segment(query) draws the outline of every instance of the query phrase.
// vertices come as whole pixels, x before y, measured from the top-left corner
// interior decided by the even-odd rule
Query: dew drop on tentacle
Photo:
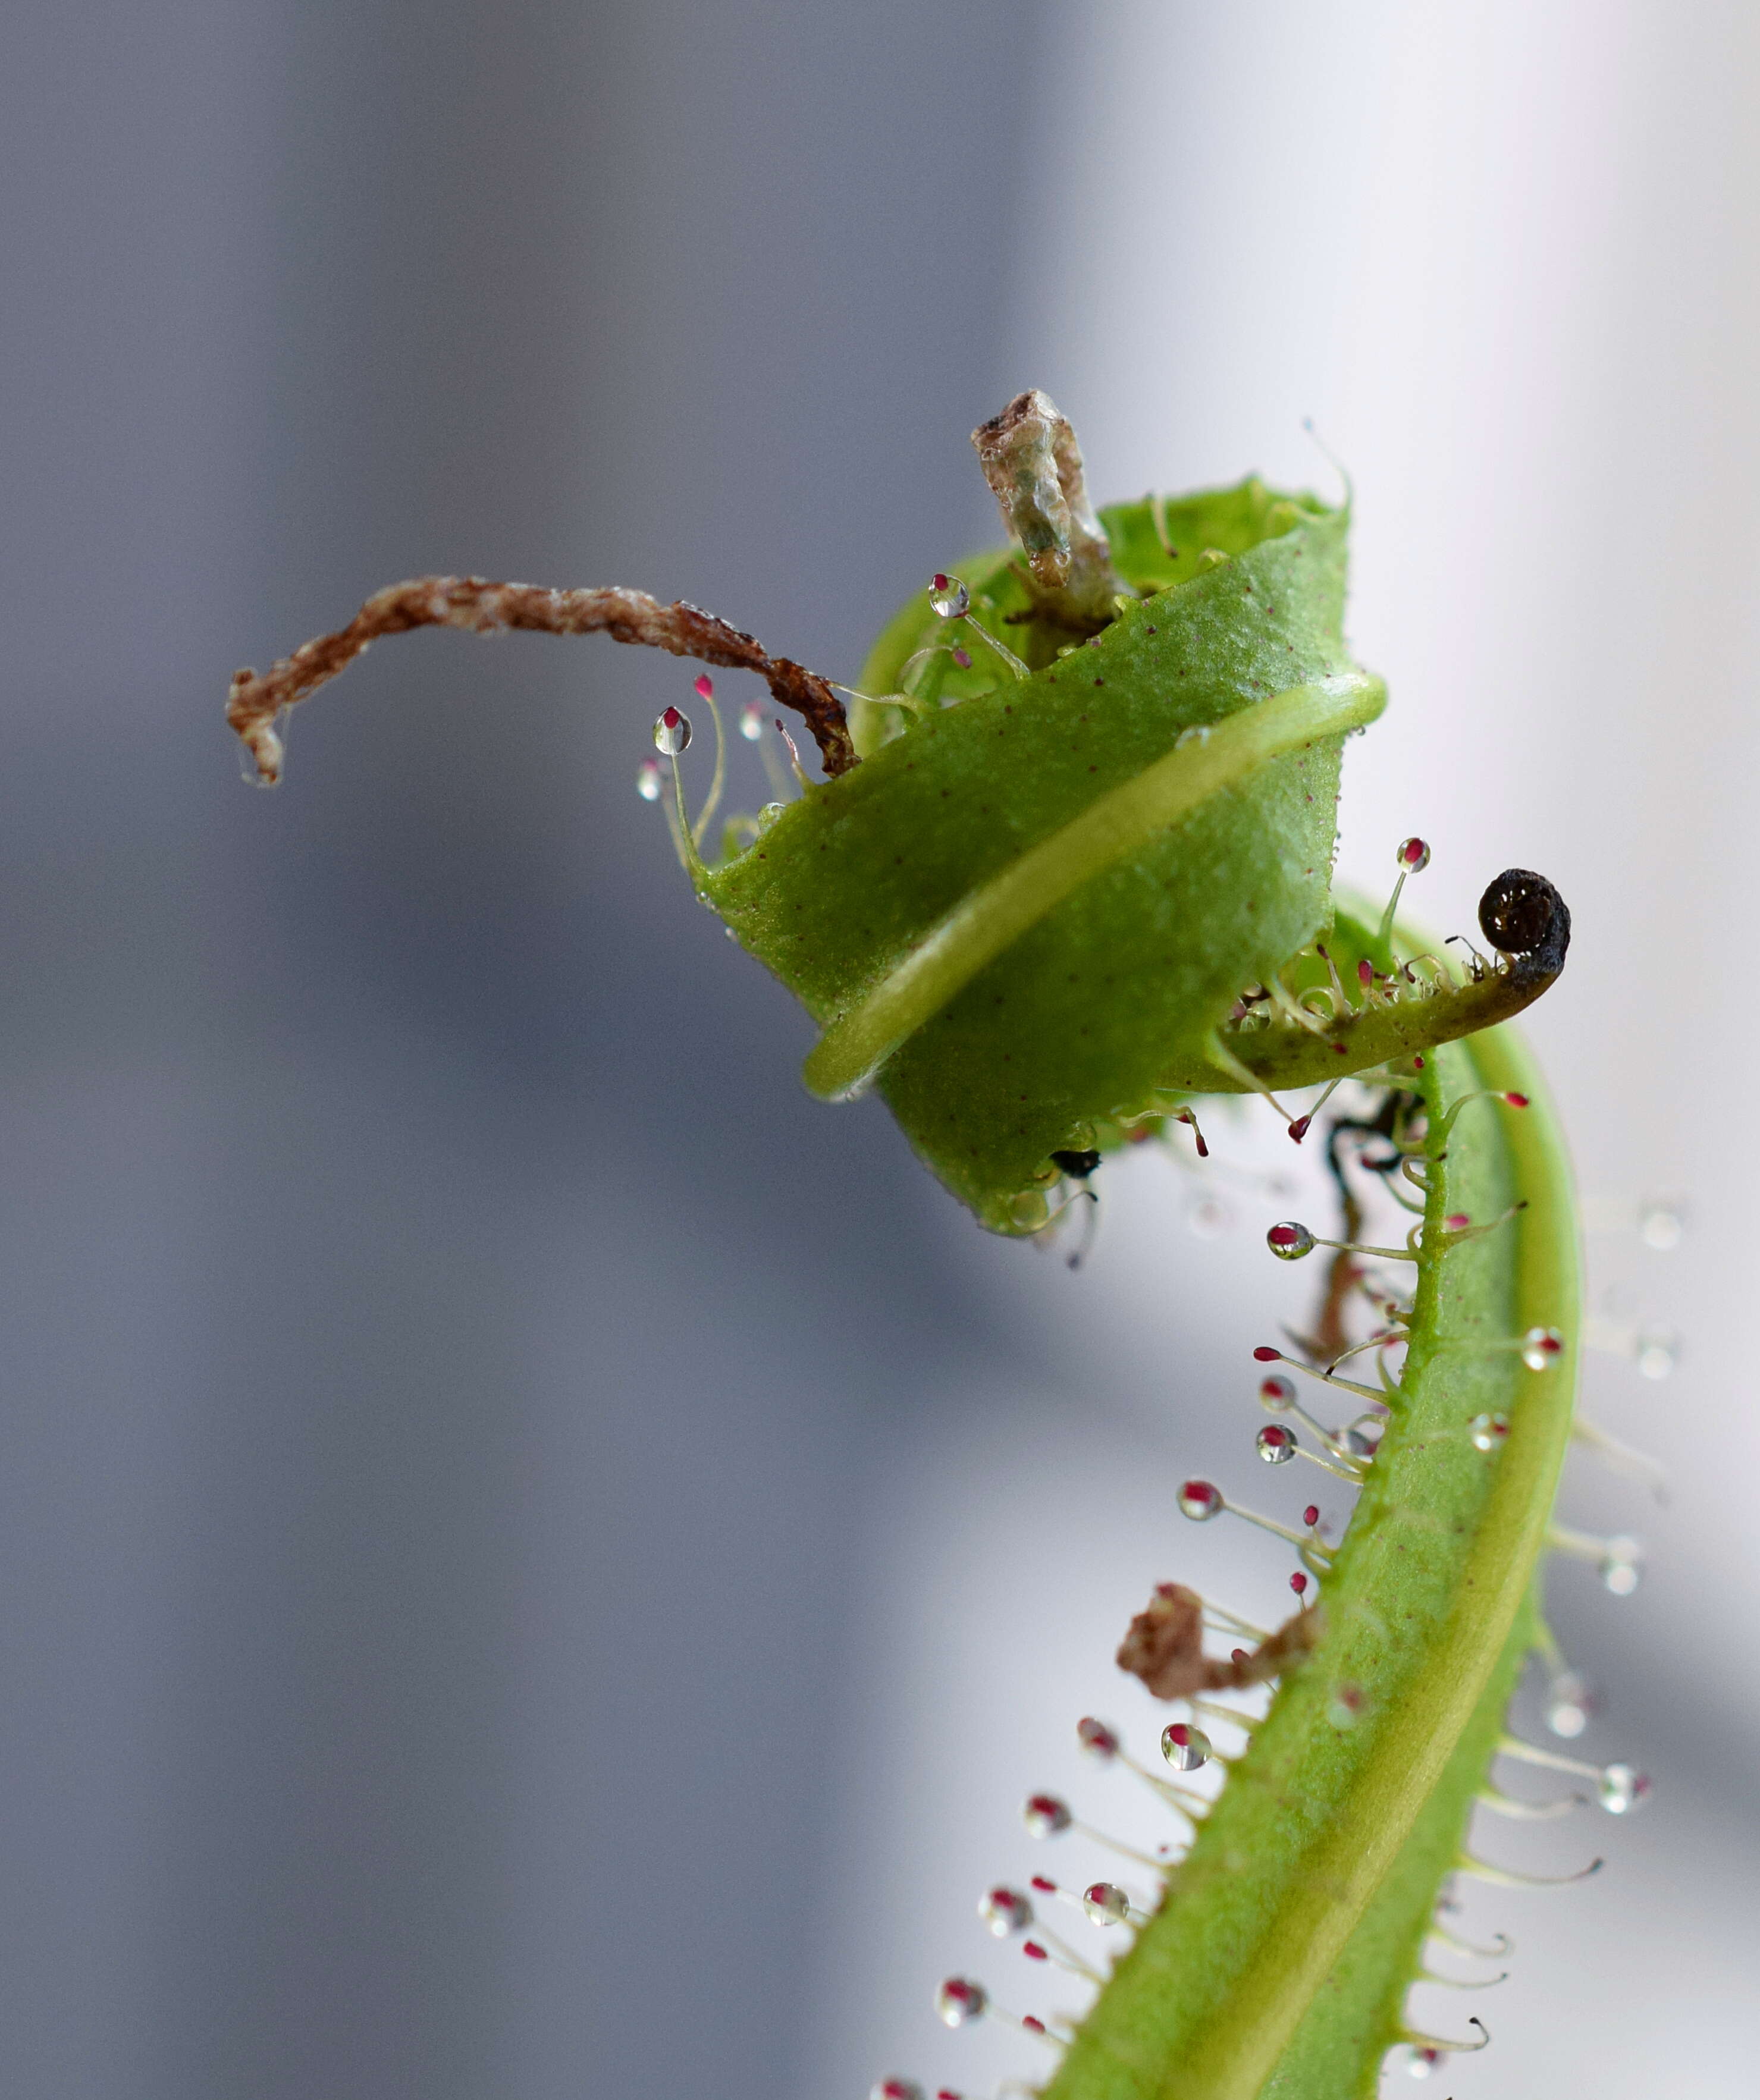
[[[1413,2048],[1408,2058],[1407,2069],[1414,2078],[1425,2079],[1430,2076],[1441,2060],[1441,2053],[1432,2047]]]
[[[1206,1521],[1219,1514],[1224,1507],[1224,1499],[1219,1489],[1211,1482],[1193,1478],[1183,1483],[1177,1494],[1177,1504],[1181,1514],[1193,1521]]]
[[[659,800],[662,792],[663,783],[661,770],[657,761],[652,759],[645,759],[638,765],[637,777],[637,792],[643,801],[652,803]]]
[[[1074,1818],[1067,1803],[1057,1797],[1043,1793],[1030,1796],[1023,1806],[1022,1815],[1029,1833],[1036,1838],[1046,1838],[1060,1834],[1070,1828]]]
[[[1564,1740],[1573,1740],[1584,1733],[1594,1707],[1594,1697],[1586,1681],[1576,1672],[1563,1671],[1553,1678],[1548,1687],[1544,1711],[1545,1723],[1550,1732]]]
[[[1000,1884],[986,1891],[978,1905],[978,1914],[989,1932],[1001,1939],[1026,1929],[1034,1922],[1034,1912],[1030,1901],[1023,1892]]]
[[[892,2076],[876,2081],[871,2088],[869,2100],[925,2100],[925,2089],[918,2082],[905,2077]]]
[[[1331,1726],[1339,1730],[1348,1729],[1355,1726],[1363,1710],[1363,1695],[1360,1687],[1353,1683],[1345,1683],[1336,1687],[1327,1707],[1327,1718]]]
[[[690,720],[676,707],[668,706],[656,720],[653,731],[655,746],[664,755],[675,757],[685,751],[690,743],[692,733]]]
[[[988,2007],[988,1996],[983,1986],[973,1979],[955,1976],[944,1980],[935,1993],[934,2005],[937,2015],[947,2027],[958,2028],[981,2018]]]
[[[1396,865],[1403,874],[1415,874],[1423,872],[1431,862],[1431,848],[1423,838],[1414,836],[1403,840],[1396,849]]]
[[[1315,1238],[1306,1225],[1298,1221],[1285,1220],[1274,1224],[1266,1233],[1267,1245],[1278,1258],[1287,1261],[1302,1259],[1312,1252],[1316,1244]]]
[[[1280,1374],[1269,1375],[1261,1381],[1259,1389],[1259,1403],[1269,1412],[1281,1413],[1292,1409],[1296,1405],[1296,1390],[1292,1380]]]
[[[1081,1749],[1100,1762],[1109,1763],[1118,1757],[1122,1746],[1116,1732],[1105,1723],[1091,1716],[1085,1716],[1078,1721],[1077,1727],[1078,1742]]]
[[[1648,1777],[1628,1764],[1616,1762],[1603,1767],[1598,1783],[1599,1803],[1608,1814],[1624,1815],[1635,1811],[1648,1797],[1652,1788]]]
[[[1562,1335],[1555,1328],[1534,1326],[1526,1330],[1522,1338],[1520,1351],[1522,1361],[1529,1370],[1542,1371],[1550,1368],[1564,1352],[1564,1342]]]
[[[1626,1596],[1635,1591],[1641,1577],[1641,1550],[1636,1540],[1623,1535],[1609,1539],[1599,1565],[1599,1576],[1603,1587],[1616,1596]]]
[[[1089,1886],[1084,1891],[1082,1899],[1083,1907],[1090,1921],[1096,1926],[1110,1926],[1128,1921],[1131,1907],[1126,1892],[1114,1885],[1102,1881]]]
[[[1500,1412],[1476,1414],[1468,1425],[1471,1440],[1476,1449],[1486,1454],[1500,1449],[1510,1433],[1510,1425],[1507,1417]]]
[[[1281,1424],[1270,1423],[1259,1430],[1255,1440],[1257,1450],[1261,1459],[1268,1464],[1278,1465],[1289,1462],[1296,1454],[1296,1440],[1293,1433]]]
[[[1649,1379],[1658,1381],[1669,1376],[1675,1368],[1679,1352],[1679,1339],[1672,1330],[1659,1328],[1644,1328],[1639,1330],[1634,1342],[1634,1359],[1640,1374]]]
[[[1211,1740],[1202,1730],[1188,1723],[1174,1723],[1163,1728],[1161,1738],[1162,1753],[1167,1764],[1176,1771],[1186,1772],[1196,1770],[1209,1761],[1213,1753]]]
[[[1656,1252],[1670,1252],[1678,1247],[1683,1235],[1684,1221],[1679,1203],[1673,1199],[1654,1198],[1643,1200],[1639,1211],[1639,1233],[1644,1246]]]
[[[1348,1425],[1343,1433],[1344,1445],[1352,1457],[1361,1459],[1373,1459],[1377,1454],[1387,1424],[1384,1417],[1370,1414],[1359,1418]]]
[[[968,590],[959,579],[938,571],[933,579],[929,591],[929,602],[933,611],[943,620],[963,619],[969,611],[970,601]]]
[[[755,743],[761,739],[764,727],[765,709],[759,702],[748,702],[741,708],[739,721],[739,731],[743,738]]]

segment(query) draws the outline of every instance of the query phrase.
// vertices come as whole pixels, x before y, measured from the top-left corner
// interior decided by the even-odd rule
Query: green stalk
[[[1576,1216],[1566,1157],[1530,1057],[1507,1029],[1437,1052],[1421,1079],[1432,1113],[1424,1238],[1403,1393],[1322,1595],[1328,1630],[1310,1661],[1286,1680],[1151,1921],[1081,2027],[1046,2100],[1250,2100],[1371,2093],[1383,2054],[1399,2036],[1399,2010],[1440,1876],[1453,1863],[1526,1639],[1524,1617],[1571,1427],[1577,1289]],[[1546,1370],[1531,1372],[1507,1344],[1533,1325],[1559,1329],[1566,1350]],[[1525,1112],[1488,1102],[1466,1108],[1445,1143],[1436,1134],[1446,1106],[1481,1085],[1529,1095]],[[1527,1207],[1497,1233],[1449,1242],[1442,1220],[1460,1210],[1484,1222],[1519,1198]],[[1506,1414],[1510,1433],[1498,1451],[1476,1450],[1466,1425],[1482,1411]]]

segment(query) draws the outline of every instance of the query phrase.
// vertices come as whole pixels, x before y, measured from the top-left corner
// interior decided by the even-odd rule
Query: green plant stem
[[[1079,2031],[1047,2100],[1256,2100],[1276,2076],[1277,2093],[1326,2100],[1373,2089],[1436,1886],[1433,1878],[1403,1894],[1418,1912],[1392,1934],[1400,1962],[1365,1966],[1350,1997],[1332,1988],[1383,1892],[1395,1890],[1409,1847],[1451,1865],[1500,1718],[1571,1424],[1577,1282],[1576,1218],[1568,1165],[1537,1072],[1514,1035],[1502,1029],[1433,1055],[1423,1077],[1435,1134],[1448,1104],[1481,1086],[1525,1092],[1534,1105],[1517,1113],[1489,1102],[1468,1109],[1445,1140],[1432,1134],[1422,1258],[1402,1395],[1323,1594],[1328,1630],[1310,1661],[1285,1682],[1153,1918]],[[1568,1339],[1564,1354],[1545,1371],[1528,1371],[1510,1344],[1530,1326],[1556,1326]],[[1484,1220],[1519,1196],[1527,1205],[1502,1232],[1449,1244],[1443,1220],[1460,1210]],[[1475,1449],[1466,1425],[1489,1410],[1508,1415],[1509,1436],[1492,1454]],[[1311,2060],[1333,2059],[1326,2084],[1285,2055],[1299,2040]]]

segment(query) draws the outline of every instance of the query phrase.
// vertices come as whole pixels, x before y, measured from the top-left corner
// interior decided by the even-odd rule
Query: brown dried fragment
[[[518,629],[566,636],[602,631],[617,642],[651,646],[715,665],[750,669],[765,678],[775,700],[803,717],[818,743],[827,776],[840,774],[858,763],[842,704],[827,682],[789,659],[772,656],[750,635],[683,600],[664,605],[646,593],[622,587],[560,589],[478,578],[434,576],[392,585],[371,596],[346,628],[307,642],[262,675],[242,668],[232,678],[227,720],[250,752],[261,780],[271,785],[280,779],[285,750],[276,726],[276,717],[334,677],[375,640],[426,626],[448,626],[482,635]]]
[[[1043,391],[1034,389],[1019,395],[997,416],[980,426],[972,435],[987,483],[996,496],[1005,527],[1023,549],[1043,608],[1077,628],[1103,626],[1116,615],[1115,598],[1126,589],[1113,567],[1109,543],[1087,496],[1082,455],[1071,425]]]
[[[1158,1586],[1145,1609],[1133,1618],[1115,1658],[1122,1669],[1140,1678],[1154,1697],[1171,1701],[1206,1692],[1242,1688],[1275,1677],[1310,1652],[1320,1636],[1322,1617],[1318,1608],[1301,1611],[1254,1649],[1224,1661],[1205,1655],[1202,1647],[1202,1601],[1197,1593],[1179,1584],[1164,1583]]]

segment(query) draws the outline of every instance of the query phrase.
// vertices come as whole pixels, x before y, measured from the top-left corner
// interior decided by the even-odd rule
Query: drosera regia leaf
[[[1386,704],[1382,682],[1353,662],[1343,636],[1349,510],[1259,483],[1093,512],[1073,432],[1043,395],[1026,394],[975,435],[1014,545],[933,576],[880,638],[847,713],[833,684],[697,608],[620,589],[556,591],[469,578],[421,578],[375,594],[348,626],[233,684],[228,716],[266,779],[280,776],[278,718],[379,637],[424,624],[595,633],[756,671],[814,735],[827,778],[809,780],[792,737],[762,816],[729,821],[719,858],[702,858],[726,756],[717,717],[715,781],[694,823],[682,792],[690,723],[671,708],[647,761],[638,791],[663,805],[692,885],[820,1023],[805,1078],[827,1098],[877,1088],[921,1158],[988,1228],[1030,1234],[1132,1134],[1190,1118],[1193,1095],[1295,1089],[1359,1074],[1383,1105],[1349,1127],[1379,1135],[1422,1214],[1405,1247],[1360,1248],[1284,1220],[1268,1237],[1286,1260],[1335,1249],[1323,1349],[1259,1352],[1385,1405],[1379,1436],[1323,1437],[1319,1462],[1361,1493],[1338,1545],[1268,1522],[1301,1551],[1298,1619],[1224,1663],[1202,1656],[1202,1626],[1176,1585],[1149,1635],[1179,1636],[1140,1671],[1152,1688],[1277,1681],[1269,1709],[1150,1909],[1099,1883],[1083,1899],[1095,1921],[1136,1933],[1043,2089],[1055,2100],[1365,2100],[1405,2029],[1404,2001],[1503,1732],[1511,1685],[1531,1648],[1555,1657],[1540,1616],[1537,1575],[1572,1417],[1580,1305],[1571,1177],[1543,1085],[1508,1021],[1559,976],[1570,914],[1544,877],[1511,868],[1486,888],[1479,918],[1487,950],[1418,951],[1385,915],[1335,901],[1331,881],[1341,752]],[[1340,1288],[1372,1290],[1352,1267],[1370,1256],[1410,1265],[1410,1299],[1381,1301],[1405,1355],[1378,1388],[1336,1379]],[[941,1995],[949,2025],[983,2016],[986,1992],[958,1978]],[[1168,1727],[1177,1770],[1208,1761],[1203,1730],[1183,1720]],[[1234,1506],[1207,1482],[1187,1482],[1176,1506],[1202,1520]],[[1275,1465],[1298,1453],[1295,1432],[1273,1423],[1258,1448]],[[1622,1813],[1644,1789],[1620,1766],[1601,1798]],[[1396,849],[1401,883],[1430,856],[1411,838]],[[1304,1139],[1320,1105],[1285,1115]],[[1307,1420],[1277,1385],[1273,1410]]]

